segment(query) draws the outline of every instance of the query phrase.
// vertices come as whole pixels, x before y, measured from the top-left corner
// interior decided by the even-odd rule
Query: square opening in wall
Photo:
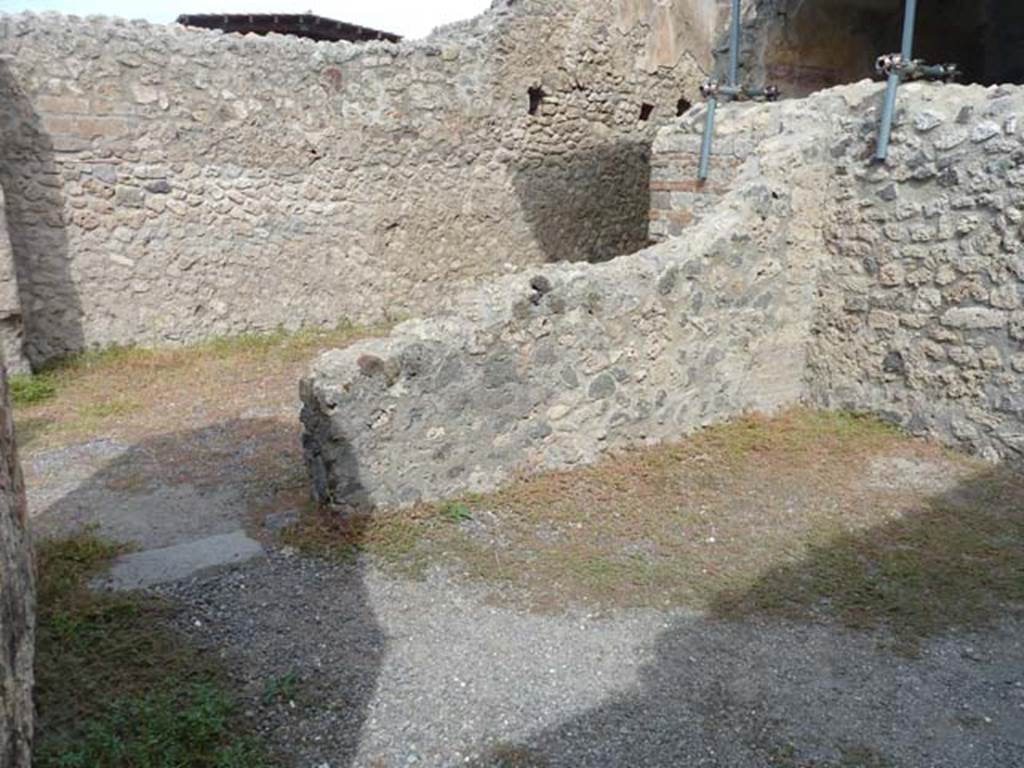
[[[530,115],[534,115],[538,114],[541,104],[546,96],[545,92],[542,87],[530,87],[528,90],[528,97],[529,101],[528,112]]]

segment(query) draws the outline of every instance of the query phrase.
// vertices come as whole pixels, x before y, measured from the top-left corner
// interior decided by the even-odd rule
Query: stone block
[[[49,115],[88,115],[92,114],[90,99],[71,96],[61,96],[39,95],[34,101],[35,108],[41,113]]]
[[[981,307],[951,308],[941,316],[941,323],[947,327],[970,330],[993,329],[1005,327],[1008,321],[1007,313],[999,310]]]

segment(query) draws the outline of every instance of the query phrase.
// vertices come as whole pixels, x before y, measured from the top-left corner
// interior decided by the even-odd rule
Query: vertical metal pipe
[[[905,62],[912,60],[916,20],[916,10],[917,0],[907,0],[906,5],[902,41],[901,54]]]
[[[736,87],[738,80],[738,63],[740,43],[741,11],[741,0],[731,0],[731,11],[729,43],[728,86]],[[708,175],[717,105],[717,98],[712,96],[708,101],[708,105],[703,135],[699,162],[698,177],[699,181],[705,181]]]
[[[900,83],[900,76],[894,73],[889,76],[884,99],[875,157],[879,161],[886,161],[890,141],[897,90]]]
[[[717,103],[716,97],[710,97],[707,103],[707,111],[702,141],[699,164],[698,177],[699,181],[706,181],[708,174],[712,141]]]
[[[875,157],[877,161],[884,161],[887,157],[890,142],[897,92],[901,79],[899,74],[893,73],[889,76],[884,100],[879,133]],[[902,62],[909,62],[913,55],[913,46],[916,17],[916,8],[917,0],[906,0],[901,52]]]
[[[729,68],[728,73],[728,85],[732,86],[736,86],[738,81],[738,63],[740,44],[741,12],[741,0],[732,0],[730,39]]]

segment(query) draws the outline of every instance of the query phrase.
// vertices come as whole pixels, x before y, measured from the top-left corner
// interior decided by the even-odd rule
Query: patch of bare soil
[[[337,330],[244,337],[183,348],[114,350],[82,358],[46,374],[56,393],[47,400],[16,408],[16,426],[37,533],[56,536],[95,526],[104,537],[147,548],[165,546],[200,537],[253,527],[258,518],[276,508],[277,495],[302,493],[307,485],[301,459],[298,384],[313,357],[326,349],[343,346],[379,330],[347,327]]]
[[[102,437],[122,443],[137,443],[151,437],[209,428],[217,424],[243,420],[286,419],[294,427],[298,401],[298,382],[311,360],[324,350],[345,346],[361,338],[381,333],[383,329],[343,326],[331,331],[313,329],[292,334],[282,332],[223,339],[186,347],[166,348],[119,348],[82,356],[44,374],[56,392],[51,398],[17,408],[20,450],[28,455]]]
[[[440,562],[459,576],[494,585],[498,602],[554,612],[578,605],[586,608],[687,607],[730,618],[755,613],[795,619],[834,619],[850,627],[887,629],[907,651],[921,638],[954,626],[969,627],[1024,607],[1024,476],[1007,467],[998,468],[903,435],[872,419],[800,409],[772,418],[751,417],[707,430],[675,444],[611,456],[591,467],[523,479],[494,494],[360,520],[339,519],[330,512],[310,512],[285,538],[311,551],[343,554],[355,544],[413,574]]]

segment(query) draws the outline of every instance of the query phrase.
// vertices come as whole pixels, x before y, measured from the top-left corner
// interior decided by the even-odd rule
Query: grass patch
[[[294,547],[303,554],[332,560],[353,561],[360,555],[366,553],[378,556],[410,575],[419,575],[427,561],[421,555],[420,544],[437,522],[437,515],[426,513],[431,519],[424,519],[424,512],[420,510],[370,513],[342,514],[309,503],[301,512],[298,521],[281,532],[281,539],[284,544]]]
[[[884,630],[902,652],[913,652],[921,639],[955,627],[976,627],[1024,604],[1024,477],[1009,470],[998,470],[902,435],[886,424],[861,416],[797,409],[773,418],[751,417],[703,431],[677,444],[631,451],[588,467],[527,478],[494,493],[373,516],[346,518],[313,509],[285,538],[302,550],[328,556],[370,552],[407,573],[422,573],[429,563],[440,563],[469,578],[500,586],[496,599],[521,602],[540,610],[563,610],[567,605],[690,607],[729,619],[758,614],[810,621],[833,621],[854,629]],[[893,484],[891,467],[920,466],[938,476],[943,489],[930,492],[919,483]]]
[[[108,706],[103,716],[86,722],[74,736],[43,745],[38,763],[43,768],[221,768],[252,768],[269,765],[254,742],[234,736],[235,703],[224,691],[210,684],[197,684],[155,691],[135,697],[119,698]]]
[[[296,670],[291,670],[286,673],[265,681],[262,697],[263,704],[267,705],[277,702],[285,702],[293,701],[297,698],[300,688],[301,680]]]
[[[439,512],[442,518],[449,522],[455,523],[466,522],[472,520],[472,513],[468,504],[461,501],[450,501],[441,506]]]
[[[113,345],[102,349],[86,351],[54,362],[42,373],[23,378],[45,382],[51,391],[47,397],[52,397],[59,386],[78,375],[96,371],[117,372],[127,369],[146,369],[175,367],[204,359],[253,358],[270,355],[277,356],[301,355],[325,346],[347,343],[360,336],[367,335],[375,331],[342,321],[334,328],[306,328],[291,332],[281,328],[273,331],[220,337],[179,346],[148,347],[139,345]]]
[[[78,418],[84,420],[92,422],[99,422],[111,418],[123,417],[141,408],[139,403],[121,399],[106,402],[86,404],[78,410]]]
[[[43,542],[38,548],[39,597],[36,660],[37,747],[35,764],[42,768],[238,768],[270,765],[258,742],[244,734],[233,698],[228,693],[230,681],[218,662],[198,651],[169,627],[169,607],[159,601],[134,594],[95,594],[86,588],[87,581],[102,571],[120,549],[87,532],[70,538]]]
[[[53,364],[44,372],[28,377],[11,377],[21,447],[26,451],[57,446],[102,435],[130,439],[209,425],[214,420],[229,420],[255,404],[272,412],[276,406],[283,411],[294,399],[295,383],[309,360],[322,350],[348,345],[359,338],[384,332],[385,328],[365,328],[343,323],[332,329],[313,328],[290,332],[283,330],[221,338],[183,346],[151,348],[123,346],[85,352]],[[46,429],[30,428],[45,423]]]
[[[52,370],[62,372],[80,372],[99,369],[117,369],[136,366],[160,366],[173,365],[202,358],[216,359],[287,354],[302,354],[326,346],[345,343],[374,331],[343,320],[333,328],[307,328],[291,331],[281,328],[272,331],[248,333],[214,338],[175,347],[148,347],[136,345],[120,346],[116,345],[99,350],[87,351],[55,363]]]
[[[837,453],[861,452],[891,445],[902,436],[896,428],[871,416],[852,413],[795,409],[773,418],[754,415],[704,429],[682,444],[683,451],[705,450],[714,453],[716,457],[734,462],[763,454],[784,454],[791,455],[822,451]]]
[[[24,407],[44,402],[52,398],[57,394],[58,382],[56,375],[51,372],[45,372],[38,374],[15,374],[10,376],[9,383],[11,399],[14,406],[19,407]]]

